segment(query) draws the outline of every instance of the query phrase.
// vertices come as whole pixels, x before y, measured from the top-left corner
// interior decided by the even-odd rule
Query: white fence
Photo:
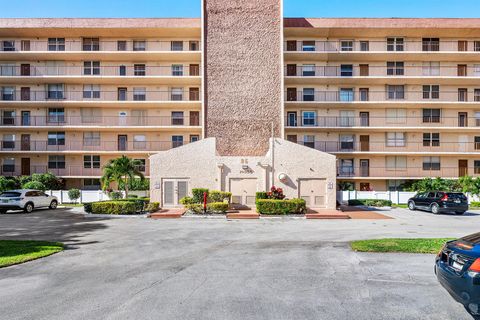
[[[82,203],[100,201],[110,200],[108,194],[100,190],[80,190],[80,198],[75,202]],[[75,201],[70,199],[68,195],[68,190],[48,190],[50,191],[44,191],[48,194],[58,197],[59,203],[74,203]],[[149,191],[129,191],[129,195],[136,195],[139,197],[149,197]],[[123,193],[124,196],[124,192]]]
[[[394,204],[406,204],[409,198],[413,197],[417,192],[410,192],[388,191],[337,191],[337,200],[341,203],[347,202],[348,200],[355,199],[373,199],[390,200]],[[479,201],[479,198],[477,196],[473,196],[469,194],[466,194],[470,203],[473,201]]]

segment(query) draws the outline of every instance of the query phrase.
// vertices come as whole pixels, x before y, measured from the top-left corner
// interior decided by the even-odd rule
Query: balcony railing
[[[301,127],[304,128],[338,128],[361,127],[367,127],[371,128],[380,127],[395,127],[406,128],[429,127],[433,128],[454,127],[462,128],[463,127],[480,127],[480,118],[469,116],[463,113],[457,117],[450,117],[431,115],[413,117],[409,116],[401,117],[376,116],[374,117],[367,115],[369,113],[365,111],[365,116],[302,116],[294,117],[287,115],[285,118],[285,126],[289,128]]]
[[[373,152],[398,153],[413,153],[417,152],[436,153],[459,152],[471,152],[480,153],[480,142],[439,142],[435,141],[423,142],[414,142],[403,140],[391,140],[389,141],[374,141],[360,142],[356,141],[350,142],[328,141],[311,141],[313,142],[298,141],[299,144],[316,149],[320,151],[331,153]]]
[[[467,175],[471,175],[476,176],[480,175],[480,168],[468,167],[444,167],[437,164],[435,165],[438,170],[427,169],[429,165],[425,168],[422,166],[412,166],[408,165],[404,168],[390,168],[373,166],[375,167],[361,167],[357,166],[353,167],[337,167],[337,176],[343,178],[366,177],[387,177],[385,178],[394,177],[416,178],[433,177],[461,177]]]
[[[115,65],[113,66],[91,66],[87,67],[81,66],[34,66],[28,65],[16,66],[10,66],[0,65],[0,76],[5,77],[51,77],[74,76],[124,76],[166,76],[177,77],[200,76],[201,71],[197,64],[191,67],[187,65],[177,68],[171,66],[155,66],[142,64],[138,66]]]
[[[414,52],[480,52],[480,41],[466,41],[462,40],[458,41],[446,40],[427,40],[423,41],[419,40],[403,40],[394,41],[380,40],[374,41],[352,40],[329,40],[325,41],[299,40],[288,40],[284,42],[284,50],[287,52],[301,51],[306,52],[340,52],[344,53],[355,52],[360,52],[364,53],[371,52],[384,52],[391,53]]]
[[[294,102],[298,101],[305,102],[340,102],[344,103],[359,102],[378,102],[383,101],[396,102],[419,102],[423,103],[446,102],[480,102],[480,89],[469,90],[445,91],[421,91],[407,90],[402,86],[392,86],[392,90],[388,90],[378,91],[346,89],[334,91],[326,91],[300,90],[290,89],[285,92],[285,102]]]
[[[408,66],[397,67],[358,65],[347,64],[342,66],[307,66],[287,65],[285,68],[285,75],[288,77],[372,77],[456,77],[480,77],[480,68],[470,65],[462,64],[460,67],[456,65],[448,66],[431,67],[421,66]]]
[[[173,41],[155,40],[104,40],[84,41],[83,39],[73,40],[59,39],[55,41],[43,40],[20,40],[2,39],[0,42],[7,40],[9,41],[8,46],[3,45],[0,49],[0,54],[4,52],[31,52],[61,52],[70,51],[79,52],[77,51],[90,52],[102,51],[135,52],[140,53],[144,51],[171,51],[176,52],[187,51],[191,51],[195,52],[200,50],[200,41],[194,40],[177,40]],[[13,47],[11,42],[13,40]]]
[[[200,101],[200,92],[198,88],[192,88],[192,90],[178,91],[156,91],[152,90],[136,91],[131,89],[127,90],[107,91],[103,90],[93,91],[57,91],[35,90],[26,89],[22,90],[0,90],[0,101],[76,101],[95,102],[116,101],[114,102],[131,101],[139,102],[146,101]]]
[[[48,165],[32,165],[29,167],[23,167],[16,165],[0,165],[0,174],[4,176],[11,176],[30,175],[36,173],[47,173],[49,172],[61,177],[66,176],[89,176],[98,177],[102,176],[102,168],[84,168],[84,166],[72,165],[68,165],[68,159],[65,164],[64,168],[49,168]],[[145,165],[143,173],[148,176],[149,174],[149,167]],[[64,167],[61,164],[60,167]]]
[[[59,152],[70,151],[74,152],[93,151],[143,151],[148,152],[163,151],[186,144],[182,141],[115,141],[95,140],[54,142],[46,140],[40,141],[10,141],[4,140],[0,142],[0,151],[6,152],[19,151],[40,151]]]
[[[53,127],[70,126],[157,126],[200,126],[201,120],[200,116],[146,116],[103,116],[99,115],[85,116],[67,116],[63,115],[45,116],[31,116],[23,115],[21,116],[8,117],[2,116],[0,118],[0,126],[49,126]]]

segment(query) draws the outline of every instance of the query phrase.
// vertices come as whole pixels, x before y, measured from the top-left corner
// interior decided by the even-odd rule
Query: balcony
[[[441,167],[437,170],[426,170],[422,167],[414,166],[407,166],[407,168],[368,167],[362,167],[357,166],[353,167],[337,167],[337,177],[347,179],[375,178],[384,179],[396,178],[403,179],[421,179],[427,177],[436,178],[434,177],[451,178],[458,178],[465,175],[480,176],[480,172],[473,167],[460,168],[458,167]]]
[[[5,141],[7,140],[0,141],[0,152],[8,153],[15,152],[25,153],[26,152],[44,152],[77,153],[81,154],[87,152],[108,153],[112,152],[149,153],[168,150],[185,144],[187,142],[177,141],[127,141],[118,139],[118,141],[93,140],[79,141],[66,141],[62,144],[53,144],[47,140],[37,141]]]
[[[0,175],[7,176],[11,176],[30,175],[36,173],[46,173],[50,172],[60,177],[102,177],[102,168],[85,168],[82,166],[74,166],[66,165],[65,168],[48,168],[48,166],[37,165],[33,165],[29,167],[24,167],[13,165],[8,165],[4,166],[0,166]],[[149,168],[147,165],[144,172],[145,176],[149,176]]]

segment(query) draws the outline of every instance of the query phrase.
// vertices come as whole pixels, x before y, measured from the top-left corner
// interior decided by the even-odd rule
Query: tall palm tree
[[[143,165],[141,161],[132,159],[123,155],[120,157],[115,159],[111,159],[103,168],[103,175],[101,178],[102,186],[104,190],[108,188],[111,182],[116,181],[120,186],[119,182],[123,182],[124,189],[126,198],[128,195],[128,190],[129,182],[137,177],[142,181],[144,180],[144,175],[140,172],[139,167]]]

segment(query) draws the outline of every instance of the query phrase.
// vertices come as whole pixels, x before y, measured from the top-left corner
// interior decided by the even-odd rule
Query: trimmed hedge
[[[268,195],[267,192],[256,192],[256,200],[263,199],[268,199]]]
[[[127,198],[127,199],[134,198],[139,198],[138,195],[133,194],[129,194]]]
[[[84,209],[85,212],[88,213],[92,213],[92,203],[83,203]]]
[[[266,215],[276,215],[299,214],[306,214],[306,204],[305,200],[301,199],[278,200],[274,199],[258,199],[256,202],[256,209],[258,213]]]
[[[119,214],[126,215],[132,215],[137,213],[136,203],[131,201],[106,201],[102,202],[96,202],[92,203],[92,214],[104,214],[121,215]]]
[[[360,205],[376,207],[391,206],[392,206],[392,201],[388,200],[374,199],[350,199],[352,200],[348,200],[348,205],[352,206],[356,206]]]
[[[208,195],[209,189],[205,188],[193,188],[192,191],[192,197],[194,201],[194,203],[203,203],[204,193],[206,192],[208,198]]]
[[[229,204],[231,201],[232,192],[227,192],[215,190],[211,190],[208,194],[208,200],[207,202],[215,203],[218,202],[224,202],[225,199],[227,199]]]
[[[150,212],[148,213],[153,213],[159,211],[160,209],[160,203],[158,202],[150,202],[152,203],[148,203],[148,205],[146,207],[146,211]]]
[[[108,194],[108,195],[111,200],[118,200],[123,198],[123,194],[121,192],[117,191],[113,191]]]
[[[213,202],[207,204],[207,212],[214,213],[220,213],[225,214],[228,209],[228,203],[224,202]]]
[[[191,204],[186,204],[184,205],[186,209],[192,213],[197,214],[202,214],[203,212],[203,206],[202,204],[194,203],[189,203]]]
[[[133,198],[129,199],[119,199],[114,201],[127,202],[131,202],[135,204],[136,210],[137,212],[141,212],[144,211],[148,204],[144,199]]]
[[[191,197],[186,196],[186,197],[181,198],[179,201],[179,203],[185,206],[191,204],[195,204],[194,199]]]
[[[480,202],[473,201],[470,203],[470,207],[475,208],[479,208],[480,206]]]

